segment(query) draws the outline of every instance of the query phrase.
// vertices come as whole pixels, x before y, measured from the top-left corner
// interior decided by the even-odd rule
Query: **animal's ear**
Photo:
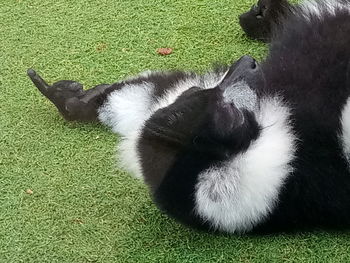
[[[259,0],[257,4],[260,7],[269,8],[274,5],[280,4],[283,1],[281,0]]]
[[[276,2],[282,2],[279,0],[259,0],[256,6],[257,13],[257,18],[259,18],[259,16],[264,17],[266,17],[267,14],[270,10],[273,5],[276,5]]]
[[[267,20],[267,22],[276,22],[279,16],[283,15],[286,11],[286,10],[289,6],[289,3],[285,0],[259,0],[257,4],[251,8],[255,10],[255,14],[258,19],[263,19],[263,18]]]

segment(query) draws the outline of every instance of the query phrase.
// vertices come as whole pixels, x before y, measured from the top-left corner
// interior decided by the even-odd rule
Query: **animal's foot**
[[[77,82],[69,80],[63,80],[56,82],[51,86],[46,83],[33,69],[28,69],[27,73],[29,77],[40,92],[52,102],[57,108],[64,118],[71,121],[75,120],[80,121],[93,121],[97,119],[96,107],[89,101],[83,100],[87,92],[83,90],[83,85]]]

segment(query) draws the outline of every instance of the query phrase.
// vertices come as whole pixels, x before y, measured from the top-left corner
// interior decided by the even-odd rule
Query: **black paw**
[[[83,89],[83,85],[77,82],[68,80],[62,80],[55,83],[51,86],[46,83],[33,69],[28,69],[27,73],[29,77],[40,92],[52,102],[57,108],[64,118],[71,121],[75,120],[80,121],[91,121],[96,120],[97,116],[95,106],[90,103],[84,100],[86,93]]]

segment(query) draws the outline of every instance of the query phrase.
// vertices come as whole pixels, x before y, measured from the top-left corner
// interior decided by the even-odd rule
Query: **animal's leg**
[[[34,70],[29,69],[27,73],[34,84],[44,96],[48,98],[57,108],[61,114],[66,120],[88,122],[99,121],[106,125],[111,127],[113,131],[122,135],[127,135],[131,132],[138,129],[149,115],[152,102],[153,83],[149,81],[142,74],[135,78],[113,84],[102,84],[88,90],[83,90],[83,85],[75,81],[65,80],[58,81],[50,87]]]

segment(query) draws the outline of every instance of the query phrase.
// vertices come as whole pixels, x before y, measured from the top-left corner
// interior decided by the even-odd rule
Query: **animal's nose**
[[[258,65],[259,66],[255,59],[253,57],[246,55],[245,55],[241,57],[239,61],[239,65],[249,70],[254,70],[258,69]]]

